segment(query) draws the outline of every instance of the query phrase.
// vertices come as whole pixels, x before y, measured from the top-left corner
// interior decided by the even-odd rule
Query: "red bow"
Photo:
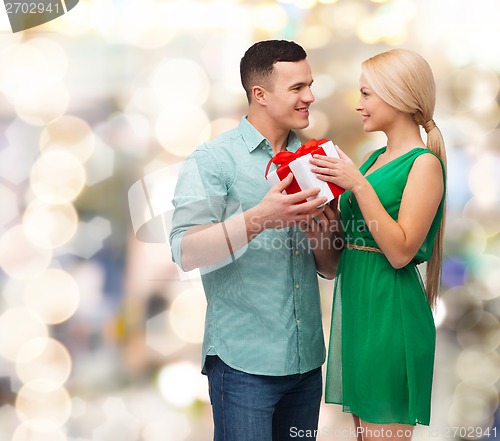
[[[280,168],[287,165],[291,162],[300,157],[312,153],[323,144],[327,142],[327,139],[315,140],[317,139],[311,139],[301,146],[296,152],[284,151],[278,152],[268,163],[266,168],[265,177],[268,174],[271,163],[277,164]]]

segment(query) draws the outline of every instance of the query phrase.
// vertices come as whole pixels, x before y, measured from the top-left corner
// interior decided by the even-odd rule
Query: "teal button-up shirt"
[[[325,358],[319,291],[314,258],[305,234],[297,227],[279,229],[266,229],[229,258],[208,268],[201,268],[201,276],[207,300],[207,307],[203,348],[203,366],[206,355],[217,355],[231,367],[252,374],[280,376],[307,372],[322,365]],[[264,175],[266,167],[272,156],[271,144],[243,117],[238,127],[198,147],[186,161],[180,173],[173,200],[174,210],[170,240],[173,260],[181,266],[181,241],[186,230],[195,225],[208,224],[221,222],[258,204],[271,187]],[[288,141],[288,150],[295,152],[301,143],[292,131]]]

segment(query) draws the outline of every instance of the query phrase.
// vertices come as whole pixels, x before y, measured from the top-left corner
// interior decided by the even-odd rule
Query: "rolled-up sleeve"
[[[206,150],[199,148],[185,162],[180,171],[172,202],[174,209],[172,220],[172,228],[169,238],[173,261],[182,268],[181,244],[185,232],[190,228],[197,225],[206,225],[221,222],[224,216],[227,197],[226,178],[220,165]]]

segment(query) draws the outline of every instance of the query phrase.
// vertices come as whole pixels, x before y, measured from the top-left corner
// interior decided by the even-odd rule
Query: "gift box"
[[[291,171],[293,174],[293,179],[290,185],[285,189],[285,193],[292,194],[312,188],[320,188],[320,193],[315,196],[307,198],[308,201],[323,196],[328,198],[327,203],[344,192],[344,189],[332,183],[328,183],[317,179],[316,175],[311,172],[312,164],[308,161],[316,154],[339,158],[338,154],[332,142],[325,139],[319,140],[312,139],[303,145],[295,152],[283,151],[276,154],[269,162],[266,169],[266,178],[273,186],[287,177]],[[270,172],[269,169],[272,163],[279,165],[277,169]]]

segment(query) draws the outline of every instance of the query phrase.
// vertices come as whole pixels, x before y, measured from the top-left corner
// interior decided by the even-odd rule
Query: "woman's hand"
[[[351,159],[337,146],[335,146],[340,158],[341,159],[319,155],[315,155],[310,161],[310,163],[315,166],[310,170],[316,174],[317,178],[326,182],[331,182],[345,189],[354,193],[357,186],[364,183],[365,179]]]
[[[332,279],[335,275],[340,253],[343,247],[342,243],[337,242],[336,238],[340,237],[342,233],[341,230],[340,213],[338,209],[338,200],[334,199],[328,204],[324,206],[324,211],[309,222],[302,222],[299,226],[305,232],[310,244],[311,249],[313,252],[316,264],[317,272],[327,279]]]

